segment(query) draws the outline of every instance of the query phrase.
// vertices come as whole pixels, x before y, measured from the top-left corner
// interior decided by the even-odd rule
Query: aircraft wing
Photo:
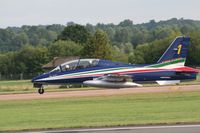
[[[85,85],[97,87],[115,88],[123,88],[134,87],[138,87],[142,86],[142,85],[132,82],[132,77],[129,75],[112,74],[111,74],[108,74],[94,79],[92,80],[90,80],[83,82]]]
[[[132,77],[130,75],[126,75],[114,74],[109,74],[105,75],[99,78],[105,81],[114,82],[121,82],[132,81]]]

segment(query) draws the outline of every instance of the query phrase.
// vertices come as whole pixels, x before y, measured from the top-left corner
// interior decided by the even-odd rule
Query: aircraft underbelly
[[[173,79],[174,75],[174,72],[168,71],[164,71],[162,72],[156,72],[142,73],[136,73],[132,74],[133,80],[134,81],[153,81],[161,79],[165,78],[163,79]]]
[[[176,72],[174,71],[166,71],[162,72],[156,72],[144,73],[140,73],[134,74],[132,75],[133,79],[133,81],[150,81],[165,80],[192,80],[196,79],[197,74],[196,72],[187,74],[176,74]]]

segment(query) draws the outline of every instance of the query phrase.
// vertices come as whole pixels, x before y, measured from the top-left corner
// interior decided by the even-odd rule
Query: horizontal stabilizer
[[[198,72],[196,73],[200,72],[200,70],[198,69],[193,68],[189,67],[180,67],[182,68],[177,68],[173,69],[176,71],[183,72]]]
[[[180,80],[157,80],[159,81],[155,81],[160,85],[165,85],[178,84],[180,83]]]

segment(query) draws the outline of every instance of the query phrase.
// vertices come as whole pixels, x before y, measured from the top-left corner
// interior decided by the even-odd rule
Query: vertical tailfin
[[[176,38],[171,44],[161,57],[157,62],[158,63],[166,62],[171,61],[178,60],[178,59],[182,60],[182,63],[180,64],[178,64],[184,66],[185,64],[186,57],[188,52],[188,50],[190,39],[191,38],[187,37],[179,36],[181,37],[176,37]]]

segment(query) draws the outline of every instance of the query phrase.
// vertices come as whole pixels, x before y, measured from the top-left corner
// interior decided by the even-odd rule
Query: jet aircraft
[[[177,84],[181,81],[188,80],[195,80],[199,71],[200,70],[185,66],[186,58],[188,52],[188,48],[190,44],[190,37],[179,36],[175,38],[168,48],[160,58],[155,64],[141,65],[121,63],[122,62],[115,62],[107,60],[97,59],[79,59],[66,62],[58,66],[51,71],[38,76],[32,79],[34,87],[39,88],[38,91],[39,95],[44,93],[44,85],[67,84],[84,84],[88,86],[100,87],[111,88],[138,87],[143,85],[139,83],[150,82],[156,82],[160,85]]]

